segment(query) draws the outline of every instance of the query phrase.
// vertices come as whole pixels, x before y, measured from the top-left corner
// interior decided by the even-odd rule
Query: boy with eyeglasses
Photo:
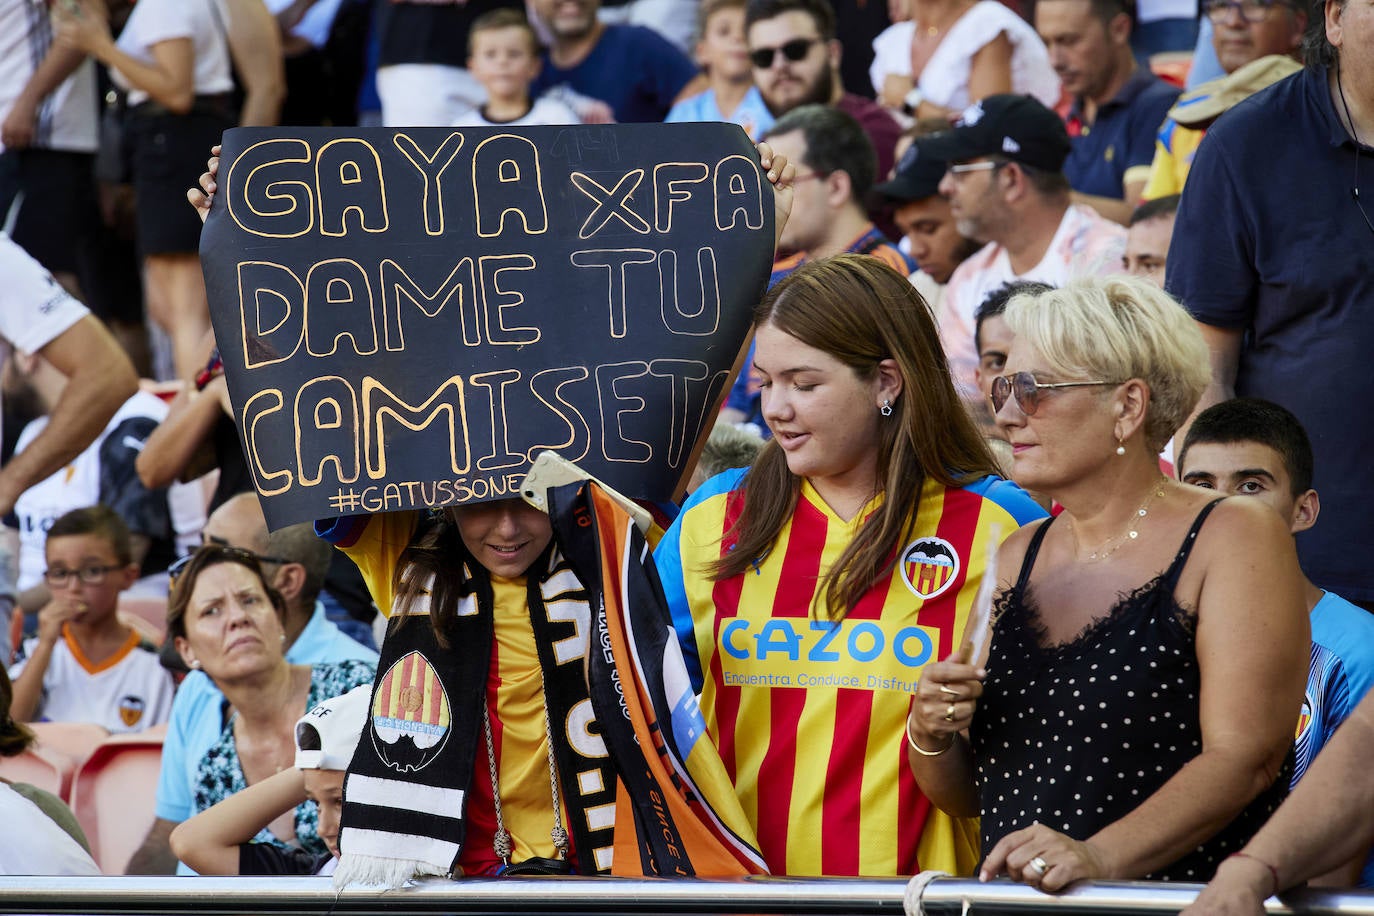
[[[118,597],[138,579],[140,567],[132,558],[129,528],[111,508],[98,505],[71,511],[57,518],[48,532],[45,548],[47,565],[44,575],[52,596],[38,613],[38,636],[23,643],[21,659],[8,670],[15,690],[11,714],[17,721],[78,721],[99,724],[113,733],[139,731],[168,720],[175,686],[170,675],[161,665],[155,648],[117,618]]]

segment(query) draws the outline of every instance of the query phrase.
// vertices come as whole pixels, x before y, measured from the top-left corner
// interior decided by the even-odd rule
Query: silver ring
[[[1040,856],[1034,856],[1028,863],[1027,867],[1034,872],[1037,877],[1043,877],[1046,873],[1049,867],[1047,862]]]

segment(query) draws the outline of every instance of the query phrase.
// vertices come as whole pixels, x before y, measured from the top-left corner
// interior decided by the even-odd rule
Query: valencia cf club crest
[[[960,558],[950,542],[940,537],[924,537],[913,542],[903,552],[900,562],[903,581],[914,594],[925,600],[933,599],[944,592],[957,578],[960,571]]]
[[[449,700],[438,675],[425,657],[420,652],[410,652],[396,661],[378,683],[374,692],[372,707],[372,729],[375,746],[382,761],[396,772],[419,771],[437,757],[450,731],[451,715]]]
[[[128,728],[134,728],[142,719],[146,705],[143,698],[132,695],[125,695],[119,700],[118,709],[121,722]]]

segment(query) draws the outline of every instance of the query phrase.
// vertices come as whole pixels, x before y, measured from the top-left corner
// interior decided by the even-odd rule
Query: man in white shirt
[[[918,154],[950,163],[939,189],[948,200],[960,234],[986,244],[957,268],[948,282],[940,323],[941,336],[957,388],[971,401],[980,398],[974,375],[979,360],[974,343],[974,311],[990,292],[1011,280],[1034,280],[1058,287],[1077,277],[1119,273],[1127,230],[1085,206],[1070,204],[1070,187],[1061,169],[1070,149],[1066,128],[1054,112],[1028,96],[993,95],[969,107],[951,130],[915,140]]]

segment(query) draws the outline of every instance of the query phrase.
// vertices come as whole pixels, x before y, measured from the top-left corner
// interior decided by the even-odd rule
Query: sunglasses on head
[[[811,47],[820,42],[821,38],[802,38],[789,41],[777,47],[763,47],[751,50],[749,56],[754,67],[760,69],[767,69],[773,65],[776,54],[781,53],[786,60],[792,62],[799,62],[808,54]]]
[[[1028,417],[1035,415],[1039,405],[1041,390],[1067,388],[1097,386],[1115,386],[1117,382],[1102,380],[1048,383],[1039,383],[1030,372],[1022,371],[1009,376],[1000,376],[992,380],[990,397],[995,411],[999,413],[1009,398],[1014,398],[1022,413]]]
[[[201,555],[210,554],[224,558],[235,559],[261,571],[262,566],[269,564],[285,565],[294,561],[281,557],[260,554],[230,545],[217,538],[208,537],[206,543],[192,553],[179,558],[168,567],[170,585],[174,590],[178,580],[192,560]]]

